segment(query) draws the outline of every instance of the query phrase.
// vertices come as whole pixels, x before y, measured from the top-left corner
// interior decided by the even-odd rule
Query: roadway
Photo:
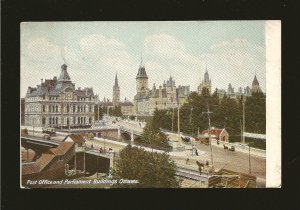
[[[214,168],[219,169],[224,168],[242,173],[249,173],[249,154],[243,152],[237,151],[233,152],[225,150],[218,146],[212,145]],[[194,170],[198,170],[198,166],[196,163],[197,160],[204,163],[207,159],[211,163],[210,151],[210,147],[207,145],[196,143],[193,144],[198,150],[199,156],[192,155],[191,150],[180,151],[176,151],[168,152],[170,156],[175,162],[179,167]],[[251,175],[257,176],[257,187],[265,187],[266,181],[266,158],[262,156],[252,155],[250,156],[251,164]],[[107,140],[100,138],[95,138],[95,140],[87,140],[86,144],[89,148],[93,144],[94,149],[98,150],[101,147],[112,148],[114,152],[118,152],[128,144],[128,143],[109,140]],[[138,128],[139,124],[127,123],[122,121],[117,124],[124,126],[129,129],[134,129],[139,132],[143,130],[142,126]],[[158,152],[163,153],[164,151],[153,149],[154,152]],[[57,140],[63,137],[58,135],[59,136],[53,137]],[[151,151],[153,150],[150,148],[142,147],[146,150]],[[187,158],[190,158],[187,164],[186,162]],[[187,148],[192,146],[186,145]]]

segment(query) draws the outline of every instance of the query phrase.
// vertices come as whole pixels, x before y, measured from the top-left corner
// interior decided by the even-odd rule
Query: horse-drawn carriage
[[[235,150],[235,146],[226,146],[224,143],[223,146],[224,150],[226,150],[234,152]]]
[[[42,133],[45,133],[51,136],[55,135],[56,133],[54,128],[42,128]]]

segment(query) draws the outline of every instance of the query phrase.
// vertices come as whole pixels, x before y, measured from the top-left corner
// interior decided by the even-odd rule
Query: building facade
[[[115,79],[115,83],[113,87],[113,106],[118,106],[120,101],[120,87],[119,87],[117,74],[116,73]]]
[[[253,93],[257,93],[262,92],[261,87],[260,89],[259,83],[257,79],[256,74],[252,83],[252,87],[251,92]]]
[[[67,65],[63,64],[61,67],[61,72],[59,78],[55,77],[52,79],[41,80],[41,84],[34,88],[28,87],[27,93],[25,99],[25,125],[32,126],[47,127],[64,128],[68,127],[72,128],[81,126],[88,127],[94,123],[94,112],[95,96],[92,88],[75,89],[75,83],[72,82],[67,70]]]
[[[150,116],[154,114],[155,109],[161,110],[162,109],[176,108],[182,105],[186,102],[187,98],[190,93],[190,86],[179,86],[177,89],[175,85],[175,80],[171,77],[161,85],[157,88],[154,83],[152,89],[148,89],[148,77],[144,65],[141,61],[136,78],[136,90],[137,92],[134,98],[134,115]]]
[[[254,93],[262,92],[261,87],[260,89],[259,83],[255,74],[252,84],[252,88],[251,88],[248,86],[247,85],[244,89],[241,87],[239,87],[238,91],[235,92],[234,88],[232,86],[230,82],[227,89],[227,91],[226,91],[223,89],[217,89],[217,93],[220,99],[222,99],[225,95],[230,98],[236,99],[240,99],[243,96],[247,97],[252,96],[253,92]]]
[[[198,94],[202,94],[202,90],[205,88],[207,89],[209,94],[211,94],[211,79],[209,77],[208,71],[206,67],[206,71],[204,75],[204,80],[202,80],[202,81],[198,87]]]

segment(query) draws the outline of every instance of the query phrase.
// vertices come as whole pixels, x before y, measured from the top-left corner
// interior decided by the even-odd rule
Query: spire
[[[259,86],[259,83],[257,79],[256,74],[255,75],[252,85],[254,86],[255,85]]]
[[[206,65],[206,70],[204,76],[204,81],[205,83],[209,83],[210,82],[209,77],[207,66],[207,63]]]
[[[143,56],[141,52],[141,61],[140,65],[141,67],[144,66],[143,60]]]
[[[115,85],[117,88],[118,84],[118,79],[117,74],[116,72],[115,79]]]
[[[62,71],[61,69],[61,73],[59,77],[58,81],[70,81],[70,77],[67,71],[67,65],[65,64],[64,63],[61,67]]]

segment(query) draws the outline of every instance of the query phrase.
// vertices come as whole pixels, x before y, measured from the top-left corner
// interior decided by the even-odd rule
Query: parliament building
[[[148,77],[145,68],[145,66],[141,61],[136,78],[136,94],[134,97],[134,111],[135,115],[140,116],[150,116],[154,114],[155,109],[161,110],[162,109],[176,108],[183,105],[186,101],[188,96],[190,93],[190,86],[181,86],[175,87],[175,80],[171,77],[161,85],[157,88],[154,83],[152,89],[149,89],[148,84]]]

